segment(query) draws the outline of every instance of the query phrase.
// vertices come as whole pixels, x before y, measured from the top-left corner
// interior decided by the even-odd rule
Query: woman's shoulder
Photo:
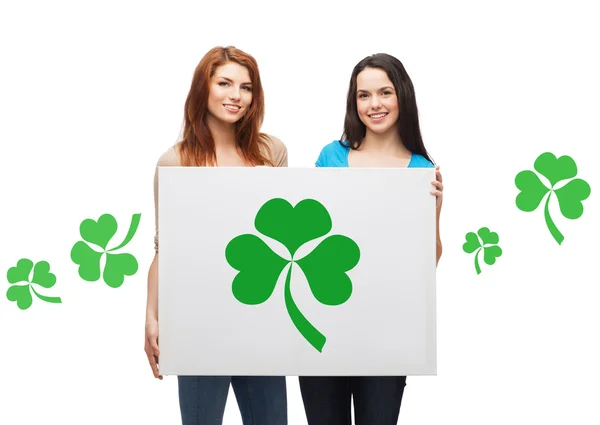
[[[278,138],[274,136],[269,134],[265,134],[265,138],[269,147],[270,152],[270,156],[274,166],[281,167],[286,167],[288,163],[288,154],[286,145]]]
[[[179,143],[177,143],[161,154],[157,162],[157,166],[180,166]]]
[[[349,146],[339,140],[334,140],[323,147],[317,160],[315,164],[319,167],[330,167],[343,166],[347,159],[347,155],[349,150]]]
[[[323,147],[322,151],[327,153],[331,153],[346,152],[350,149],[348,143],[342,142],[339,140],[334,140]]]
[[[411,159],[409,166],[411,168],[435,168],[434,164],[431,161],[421,154],[413,153]]]
[[[282,152],[287,151],[287,147],[286,146],[281,139],[270,134],[265,134],[266,139],[269,146],[274,152]]]

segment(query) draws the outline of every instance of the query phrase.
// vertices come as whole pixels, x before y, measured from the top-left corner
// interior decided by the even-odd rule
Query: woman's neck
[[[235,125],[227,123],[217,119],[209,114],[207,117],[207,124],[214,139],[215,149],[222,149],[237,148],[236,132]]]
[[[362,141],[360,150],[365,150],[380,155],[399,157],[405,157],[410,155],[411,153],[404,145],[395,128],[391,131],[381,134],[374,133],[367,129],[366,134]]]

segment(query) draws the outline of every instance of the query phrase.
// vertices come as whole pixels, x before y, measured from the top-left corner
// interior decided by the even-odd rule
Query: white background
[[[599,424],[600,345],[598,339],[600,284],[597,273],[599,173],[594,152],[599,141],[600,66],[597,51],[600,29],[594,1],[410,2],[346,2],[335,7],[325,2],[304,2],[268,7],[257,2],[128,2],[6,1],[0,7],[0,200],[0,270],[3,274],[22,257],[49,261],[59,280],[49,295],[62,296],[64,305],[45,304],[36,299],[26,312],[0,296],[0,424],[173,424],[179,421],[176,379],[154,380],[143,352],[146,272],[153,255],[152,179],[157,158],[177,140],[182,123],[184,102],[195,66],[206,51],[216,45],[234,45],[253,54],[259,63],[266,96],[266,119],[262,130],[281,138],[288,146],[291,166],[312,166],[323,146],[341,135],[348,82],[353,65],[370,53],[387,52],[401,58],[415,84],[425,144],[442,170],[446,187],[441,227],[444,253],[438,269],[438,377],[409,377],[402,405],[400,424],[532,424]],[[545,151],[572,156],[593,191],[581,220],[568,221],[554,208],[553,217],[567,239],[558,247],[547,231],[541,210],[524,214],[515,207],[514,175],[532,167],[536,157]],[[81,280],[69,258],[81,220],[111,212],[121,225],[114,241],[122,241],[133,213],[143,213],[140,229],[126,249],[137,256],[141,270],[117,289]],[[498,232],[504,255],[476,276],[472,256],[461,252],[465,234],[483,226]],[[306,424],[296,378],[287,378],[290,425]],[[224,423],[242,423],[231,392]]]
[[[266,168],[161,167],[159,173],[159,220],[160,238],[159,275],[159,329],[161,348],[161,373],[171,375],[431,375],[436,373],[435,348],[435,197],[430,194],[435,169]],[[289,261],[291,256],[283,244],[258,232],[254,224],[256,215],[267,200],[284,197],[295,208],[302,199],[315,199],[323,205],[331,219],[332,227],[328,234],[303,244],[294,254],[294,260],[300,261],[330,235],[348,236],[358,246],[360,261],[346,273],[351,280],[352,296],[338,307],[320,304],[311,291],[304,272],[295,263],[291,272],[290,291],[295,304],[309,322],[328,339],[321,353],[317,351],[294,326],[284,302],[284,288],[289,267],[283,266],[272,294],[259,305],[245,305],[232,295],[232,283],[239,272],[228,263],[225,253],[228,243],[239,235],[254,234],[275,253]],[[372,222],[357,223],[357,217],[373,217]]]

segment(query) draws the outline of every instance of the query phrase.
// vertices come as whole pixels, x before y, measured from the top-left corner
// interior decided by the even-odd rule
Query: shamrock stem
[[[289,315],[292,321],[298,330],[311,345],[321,353],[322,349],[326,341],[326,337],[319,332],[305,317],[300,311],[294,301],[291,294],[290,284],[292,268],[294,263],[292,262],[290,265],[286,278],[284,294],[286,307]]]
[[[564,238],[562,234],[556,226],[551,217],[549,211],[549,204],[551,196],[553,192],[550,190],[545,206],[544,210],[544,214],[547,226],[550,232],[559,245],[563,242]]]
[[[33,284],[30,284],[30,287],[33,292],[37,297],[43,301],[45,301],[51,303],[62,303],[61,298],[59,297],[47,297],[42,295],[35,291]]]
[[[475,268],[478,275],[482,272],[481,271],[478,260],[478,256],[481,251],[484,248],[479,248],[475,256]]]
[[[132,218],[128,232],[123,242],[116,247],[109,250],[106,252],[117,250],[127,245],[131,240],[135,234],[137,230],[141,218],[141,214],[133,214]]]

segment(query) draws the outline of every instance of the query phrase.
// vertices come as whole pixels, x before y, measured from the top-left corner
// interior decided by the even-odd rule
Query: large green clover
[[[294,263],[298,265],[305,275],[312,293],[317,300],[325,305],[336,306],[345,303],[352,295],[352,282],[346,273],[355,267],[360,257],[359,247],[352,239],[341,235],[331,235],[321,241],[317,247],[307,255],[299,259],[294,259],[294,255],[303,244],[326,235],[332,228],[332,223],[329,213],[321,203],[312,199],[304,199],[294,207],[285,199],[276,198],[268,201],[259,210],[255,219],[255,227],[258,232],[283,244],[289,251],[292,260],[285,260],[277,254],[261,239],[257,235],[245,234],[236,237],[229,242],[225,251],[226,258],[231,267],[239,271],[232,283],[232,291],[235,298],[244,304],[253,305],[264,303],[270,297],[283,270],[289,264],[285,282],[284,295],[285,304],[290,318],[301,335],[316,349],[321,353],[327,338],[317,330],[301,312],[292,297],[290,286],[292,267]]]
[[[89,219],[84,220],[80,226],[80,234],[84,241],[77,241],[71,249],[71,258],[74,263],[79,265],[78,273],[81,278],[87,281],[93,282],[100,279],[101,273],[105,283],[111,287],[116,288],[122,285],[124,281],[124,276],[132,276],[138,271],[138,263],[134,256],[127,253],[112,253],[126,246],[131,240],[135,234],[142,214],[133,214],[128,232],[122,243],[115,247],[107,250],[108,243],[117,232],[117,222],[111,214],[104,214],[96,221]],[[106,260],[103,272],[100,266],[101,257],[106,253]],[[88,243],[93,244],[101,248],[100,252],[91,248]]]
[[[475,269],[478,275],[481,273],[481,269],[478,260],[479,253],[483,250],[485,263],[492,266],[496,261],[496,259],[502,255],[502,249],[498,246],[499,238],[498,234],[490,231],[488,227],[483,227],[478,230],[477,234],[473,232],[466,233],[466,241],[463,245],[463,251],[470,254],[476,251],[475,260]]]
[[[590,197],[591,189],[587,182],[578,178],[574,178],[577,174],[577,167],[573,159],[568,156],[562,156],[557,159],[554,154],[547,152],[540,155],[533,164],[536,171],[547,178],[551,187],[547,188],[541,181],[537,174],[529,170],[521,171],[515,178],[515,183],[520,192],[516,198],[516,204],[519,209],[526,212],[534,211],[540,204],[545,195],[548,194],[544,209],[544,215],[547,226],[550,232],[559,245],[563,242],[564,237],[551,218],[548,207],[552,193],[555,193],[558,200],[561,213],[568,219],[578,219],[583,213],[583,206],[582,201]],[[572,178],[560,188],[554,188],[558,183]]]
[[[42,295],[35,290],[34,283],[44,288],[49,289],[55,285],[56,281],[56,276],[50,272],[50,267],[49,263],[45,261],[41,261],[35,264],[29,259],[23,258],[18,261],[16,266],[10,268],[7,272],[7,279],[10,284],[14,284],[24,282],[25,284],[10,286],[6,295],[8,300],[16,302],[18,307],[22,310],[26,310],[31,306],[33,301],[31,292],[37,296],[40,300],[51,303],[61,303],[61,297],[49,297]],[[33,275],[30,280],[30,275],[33,268]]]

